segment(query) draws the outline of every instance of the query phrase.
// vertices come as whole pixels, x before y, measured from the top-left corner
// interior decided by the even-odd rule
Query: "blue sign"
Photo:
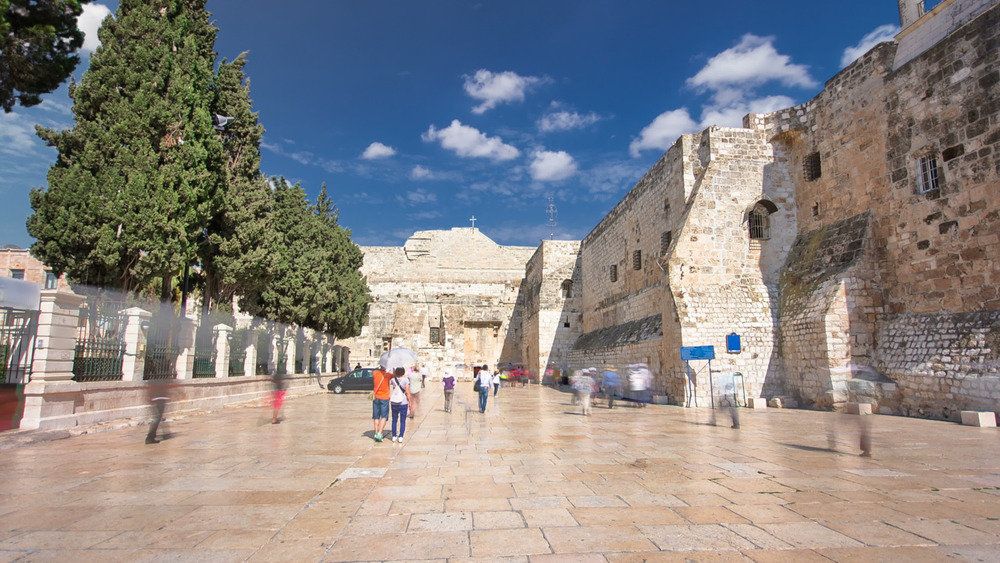
[[[741,339],[739,335],[734,332],[728,335],[726,339],[727,345],[727,353],[741,353]]]
[[[681,359],[685,361],[690,360],[710,360],[715,359],[715,355],[714,346],[696,346],[694,347],[680,347]]]

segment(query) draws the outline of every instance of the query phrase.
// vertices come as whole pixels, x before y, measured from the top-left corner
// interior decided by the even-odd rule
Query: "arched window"
[[[748,233],[750,241],[759,240],[768,240],[771,234],[770,230],[770,215],[777,211],[777,207],[773,202],[763,199],[755,203],[748,211],[746,215],[746,220],[748,228]]]
[[[561,285],[561,292],[563,298],[572,298],[572,290],[573,282],[570,280],[564,280]]]

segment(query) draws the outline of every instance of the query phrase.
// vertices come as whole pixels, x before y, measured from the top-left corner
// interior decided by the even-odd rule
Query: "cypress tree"
[[[37,239],[31,251],[57,273],[66,272],[71,281],[138,292],[158,284],[161,299],[171,299],[173,278],[193,259],[204,231],[220,203],[222,147],[212,123],[214,44],[217,30],[210,24],[204,0],[121,0],[116,19],[108,19],[100,30],[101,43],[79,85],[71,86],[75,126],[63,132],[39,128],[39,135],[59,152],[58,161],[49,169],[47,189],[33,189],[30,198],[35,213],[28,219],[28,232]]]
[[[41,103],[41,94],[53,91],[68,78],[79,62],[76,52],[83,44],[85,38],[77,25],[77,19],[82,12],[82,4],[90,0],[0,0],[0,107],[9,113],[16,102],[25,108]]]
[[[227,309],[235,295],[240,297],[240,307],[248,311],[253,309],[253,300],[268,282],[271,263],[270,249],[274,235],[268,223],[271,202],[269,181],[260,171],[260,143],[264,130],[258,121],[258,114],[252,110],[249,81],[242,72],[247,58],[244,52],[231,63],[223,60],[218,69],[216,81],[216,96],[213,107],[222,141],[225,182],[222,183],[221,206],[208,225],[208,240],[198,249],[205,279],[204,292],[204,306],[206,310],[212,305]]]

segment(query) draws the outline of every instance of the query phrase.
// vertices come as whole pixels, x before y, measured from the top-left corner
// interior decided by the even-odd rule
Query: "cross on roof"
[[[472,223],[472,228],[475,228],[475,223],[476,219],[474,215],[473,215],[470,220]]]

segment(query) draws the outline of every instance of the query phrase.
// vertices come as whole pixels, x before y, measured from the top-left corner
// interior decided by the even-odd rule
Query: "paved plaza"
[[[652,405],[644,409],[599,404],[590,417],[580,416],[569,394],[545,387],[506,389],[480,414],[469,382],[460,382],[453,413],[443,412],[443,395],[434,381],[423,394],[423,410],[409,423],[403,444],[372,441],[370,404],[363,393],[336,395],[319,392],[289,398],[282,423],[272,426],[267,406],[233,407],[167,422],[172,438],[146,446],[144,425],[0,450],[0,562],[13,561],[575,561],[886,561],[1000,561],[1000,431],[945,422],[881,416],[871,417],[874,458],[859,457],[857,416],[799,410],[741,411],[741,429],[732,429],[724,410],[712,426],[711,410]]]

